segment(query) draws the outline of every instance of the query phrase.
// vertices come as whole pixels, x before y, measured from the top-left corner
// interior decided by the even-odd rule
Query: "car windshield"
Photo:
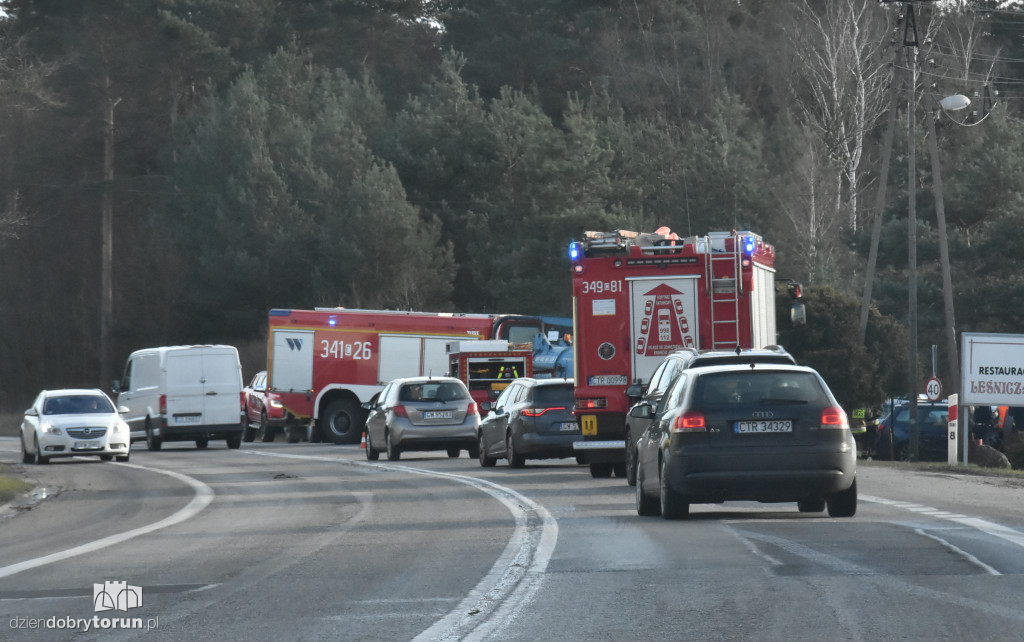
[[[694,392],[694,401],[697,406],[717,406],[747,404],[794,404],[827,403],[828,400],[818,380],[811,372],[779,372],[743,370],[739,371],[710,374],[700,377],[696,384]]]
[[[44,402],[43,415],[90,414],[108,414],[113,412],[113,407],[106,398],[98,395],[69,395],[49,398]]]

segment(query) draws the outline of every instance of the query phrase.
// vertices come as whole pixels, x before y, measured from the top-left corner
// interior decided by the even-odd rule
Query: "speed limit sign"
[[[931,377],[926,384],[926,396],[931,401],[938,401],[942,396],[942,385],[939,379],[935,377]]]

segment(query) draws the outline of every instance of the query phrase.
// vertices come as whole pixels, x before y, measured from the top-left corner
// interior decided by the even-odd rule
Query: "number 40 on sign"
[[[925,390],[927,398],[931,401],[938,401],[942,396],[942,386],[940,381],[937,377],[932,377],[927,381]]]

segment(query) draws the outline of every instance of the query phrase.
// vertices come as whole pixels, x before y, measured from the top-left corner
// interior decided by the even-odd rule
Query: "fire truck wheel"
[[[300,427],[296,426],[287,426],[286,431],[287,443],[300,443],[302,436],[302,431]]]
[[[152,427],[147,418],[146,431],[146,441],[148,450],[153,451],[160,451],[162,444],[162,439],[154,434]]]
[[[624,478],[627,474],[627,470],[625,462],[618,462],[613,464],[612,464],[614,476],[618,478]]]
[[[451,448],[447,448],[447,454],[449,458],[458,458],[461,452],[459,448],[453,448],[449,447]]]
[[[661,469],[660,482],[660,504],[662,517],[667,520],[672,520],[679,519],[685,516],[689,513],[689,503],[685,501],[684,497],[672,489],[667,479],[668,476],[667,461],[663,461]]]
[[[401,453],[400,449],[392,443],[390,432],[389,431],[385,433],[385,437],[387,457],[389,461],[396,461],[400,459]]]
[[[611,463],[590,463],[590,471],[592,478],[607,478],[611,477],[613,471]]]
[[[365,456],[368,461],[378,461],[380,452],[373,446],[370,434],[368,430],[366,434],[366,439]]]
[[[522,468],[525,464],[525,457],[519,454],[515,451],[514,440],[510,432],[507,437],[506,445],[506,453],[508,464],[510,468]]]
[[[494,467],[496,464],[496,458],[488,457],[486,451],[482,434],[479,438],[479,442],[477,448],[477,457],[482,468],[483,467]]]
[[[354,402],[347,399],[335,399],[328,404],[324,412],[320,417],[320,431],[325,440],[329,440],[336,444],[358,443],[360,441],[364,422],[360,407]]]
[[[314,423],[307,424],[307,440],[311,443],[322,443],[323,439],[322,435],[320,431],[319,426]]]
[[[647,495],[644,489],[644,485],[643,480],[638,477],[636,481],[636,508],[638,516],[657,516],[660,512],[660,503],[654,498]]]

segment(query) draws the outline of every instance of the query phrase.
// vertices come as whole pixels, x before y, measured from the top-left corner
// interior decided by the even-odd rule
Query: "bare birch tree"
[[[835,177],[834,208],[837,214],[844,211],[848,227],[856,231],[859,221],[858,196],[864,180],[861,168],[866,137],[885,109],[885,91],[892,70],[883,55],[888,39],[886,14],[878,10],[877,3],[871,0],[831,0],[821,8],[813,7],[810,0],[800,0],[796,5],[801,27],[790,31],[801,74],[793,89],[793,94],[806,123],[817,132],[829,157],[838,163]]]

